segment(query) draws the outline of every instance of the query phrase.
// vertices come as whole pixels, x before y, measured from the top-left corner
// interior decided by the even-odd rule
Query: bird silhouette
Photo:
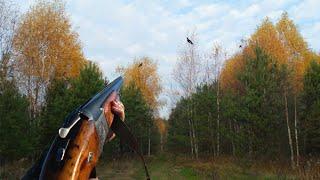
[[[144,64],[142,63],[141,63],[137,66],[140,67]]]
[[[187,42],[191,44],[192,46],[193,44],[193,43],[187,36]]]
[[[239,48],[242,48],[242,45],[239,45]]]

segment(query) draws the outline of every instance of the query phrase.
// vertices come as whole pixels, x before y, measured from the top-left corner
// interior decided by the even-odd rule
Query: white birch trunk
[[[232,155],[235,156],[235,146],[233,138],[231,139],[232,151]],[[229,126],[231,132],[232,132],[234,128],[233,127],[231,119],[230,121],[230,125],[229,123],[230,128]]]
[[[163,151],[163,134],[161,132],[160,137],[160,149],[162,153]]]
[[[193,136],[194,146],[195,154],[195,158],[198,159],[198,145],[195,132],[194,124],[192,122]]]
[[[285,104],[285,114],[287,127],[288,133],[288,141],[290,149],[291,163],[291,167],[294,168],[294,156],[293,149],[292,140],[290,126],[289,119],[288,108],[287,95],[287,91],[285,90],[284,98]]]
[[[191,120],[190,119],[188,120],[189,126],[189,134],[190,140],[191,154],[192,159],[194,156],[193,139],[192,130],[191,124]]]
[[[149,126],[149,131],[148,135],[149,133],[148,140],[148,156],[152,155],[151,154],[151,136],[150,138],[151,135],[151,131]]]
[[[299,157],[300,159],[299,150],[298,134],[297,118],[297,98],[295,94],[294,101],[294,119],[295,129],[295,133],[296,149],[296,166],[299,167]]]
[[[217,138],[216,136],[217,140],[217,156],[219,156],[220,152],[220,101],[219,97],[220,95],[219,92],[220,94],[219,90],[220,92],[219,88],[220,90],[219,86],[219,82],[217,79],[217,98],[216,102],[217,106]]]

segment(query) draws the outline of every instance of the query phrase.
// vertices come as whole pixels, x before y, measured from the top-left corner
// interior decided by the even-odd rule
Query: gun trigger
[[[65,148],[60,148],[57,150],[56,161],[62,161],[64,157],[65,153]]]
[[[61,141],[59,146],[61,147],[57,149],[56,156],[56,161],[62,161],[64,159],[65,153],[69,143],[70,139],[66,140],[63,140]]]

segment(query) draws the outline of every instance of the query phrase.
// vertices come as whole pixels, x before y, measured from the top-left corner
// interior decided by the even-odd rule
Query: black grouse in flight
[[[192,46],[193,44],[193,43],[187,36],[187,42],[191,44]]]

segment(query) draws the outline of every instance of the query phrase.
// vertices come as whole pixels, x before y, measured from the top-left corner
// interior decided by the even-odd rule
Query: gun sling
[[[141,159],[143,163],[147,179],[150,180],[150,178],[146,164],[144,159],[142,153],[139,148],[137,139],[134,136],[128,127],[119,117],[120,116],[115,115],[111,127],[110,127],[113,132],[123,141],[135,152],[138,154]]]

